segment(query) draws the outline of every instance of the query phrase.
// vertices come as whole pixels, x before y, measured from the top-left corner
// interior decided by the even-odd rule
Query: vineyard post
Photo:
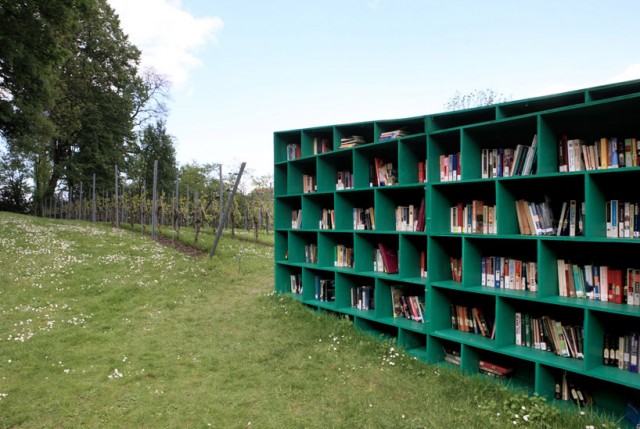
[[[225,207],[221,225],[226,224],[226,219],[228,215],[230,208],[244,170],[246,162],[242,162],[240,168],[237,178],[231,193],[228,198],[227,203]],[[217,245],[222,234],[222,228],[219,228],[213,245],[209,255],[210,258],[214,256]]]
[[[92,222],[95,223],[96,221],[96,192],[95,188],[96,182],[96,176],[94,172],[93,176],[92,195]]]
[[[157,218],[157,183],[158,161],[155,159],[154,164],[153,180],[152,201],[152,224],[151,233],[152,239],[156,239],[156,232],[158,219]]]
[[[119,192],[118,177],[118,167],[116,164],[115,169],[115,192],[114,196],[115,218],[115,224],[116,228],[119,228],[119,224],[118,197]]]

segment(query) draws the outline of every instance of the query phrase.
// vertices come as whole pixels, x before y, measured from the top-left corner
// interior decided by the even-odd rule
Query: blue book
[[[633,332],[631,335],[630,346],[630,354],[629,367],[629,371],[634,373],[638,373],[638,369],[639,367],[638,362],[639,356],[639,338],[637,332]]]

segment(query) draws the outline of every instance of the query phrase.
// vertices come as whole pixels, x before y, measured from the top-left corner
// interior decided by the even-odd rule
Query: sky
[[[245,161],[248,174],[256,177],[273,173],[273,133],[278,131],[344,123],[404,118],[442,112],[446,103],[456,94],[489,89],[515,100],[640,78],[640,2],[628,0],[597,1],[585,0],[521,1],[341,0],[107,0],[120,17],[122,27],[142,53],[142,65],[167,76],[172,83],[167,130],[175,139],[178,163],[221,163],[226,172]]]

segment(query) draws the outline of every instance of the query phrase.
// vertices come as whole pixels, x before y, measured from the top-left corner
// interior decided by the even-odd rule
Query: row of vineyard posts
[[[218,192],[211,191],[205,194],[190,191],[187,185],[185,196],[179,193],[179,176],[171,196],[164,192],[158,193],[156,187],[156,173],[154,173],[154,184],[148,189],[145,182],[139,191],[118,180],[118,172],[116,167],[116,178],[113,188],[96,190],[95,174],[90,188],[86,189],[85,184],[80,182],[79,192],[61,192],[53,198],[43,201],[41,209],[42,217],[54,219],[81,220],[93,222],[110,223],[116,227],[127,226],[133,229],[139,224],[142,234],[149,234],[155,239],[157,227],[171,227],[179,239],[180,227],[194,227],[196,246],[200,231],[209,226],[215,234],[223,218],[224,203],[223,198],[224,192],[222,185]],[[269,234],[272,205],[265,206],[252,204],[245,196],[236,199],[223,228],[230,228],[234,235],[236,228],[243,228],[249,231],[254,230],[257,238],[258,230],[264,230]]]

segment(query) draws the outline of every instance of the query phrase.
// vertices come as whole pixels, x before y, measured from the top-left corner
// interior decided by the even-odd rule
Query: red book
[[[421,183],[425,182],[425,168],[424,170],[425,163],[423,162],[419,162],[418,165],[418,182]]]
[[[485,369],[501,374],[505,375],[508,374],[513,371],[513,369],[482,360],[480,360],[479,363],[479,367]]]
[[[388,247],[381,243],[378,244],[378,245],[386,272],[388,274],[393,274],[398,273],[398,258],[397,251]]]
[[[610,293],[612,294],[613,302],[620,304],[624,303],[623,302],[624,294],[622,279],[622,270],[618,269],[611,269],[608,271],[609,289]]]
[[[416,227],[416,231],[421,232],[425,230],[425,200],[426,199],[422,198],[420,206],[418,213],[417,223]]]

